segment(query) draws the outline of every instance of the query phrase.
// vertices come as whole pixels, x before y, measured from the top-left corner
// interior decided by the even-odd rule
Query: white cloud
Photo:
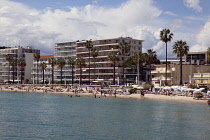
[[[204,26],[200,32],[196,37],[196,41],[197,41],[195,45],[191,47],[191,49],[189,50],[194,51],[206,51],[209,46],[210,48],[210,41],[209,37],[210,39],[210,33],[209,35],[210,29],[210,19]]]
[[[92,3],[96,4],[98,1],[97,0],[93,0]]]
[[[174,19],[176,20],[172,20],[169,24],[170,29],[174,31],[180,29],[183,25],[183,20],[179,19]]]
[[[178,15],[170,11],[166,11],[166,12],[163,13],[171,16],[176,16]]]
[[[199,5],[200,1],[201,0],[183,0],[184,3],[187,7],[192,8],[199,12],[202,12],[202,7]]]
[[[84,39],[96,39],[125,36],[130,36],[134,38],[141,39],[146,39],[144,48],[150,48],[154,46],[158,42],[154,34],[155,30],[159,30],[154,27],[146,27],[147,23],[153,23],[155,18],[159,17],[162,11],[159,9],[153,6],[153,0],[129,0],[116,8],[107,8],[90,5],[87,5],[83,7],[71,7],[68,11],[58,10],[60,9],[53,10],[49,8],[46,8],[41,11],[39,10],[33,9],[22,4],[8,0],[0,0],[0,39],[1,37],[0,44],[2,45],[13,46],[27,46],[29,45],[39,49],[45,54],[49,53],[53,53],[54,49],[54,43],[68,41],[74,41]]]

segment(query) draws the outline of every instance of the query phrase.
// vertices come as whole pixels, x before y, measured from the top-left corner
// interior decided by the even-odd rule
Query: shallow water
[[[96,98],[84,96],[78,98],[75,97],[71,98],[66,95],[45,94],[13,92],[0,92],[0,139],[17,140],[29,139],[34,140],[39,139],[86,140],[160,140],[164,139],[171,140],[198,140],[196,139],[206,140],[210,138],[210,107],[206,104],[186,103],[166,101],[147,100],[110,98]]]

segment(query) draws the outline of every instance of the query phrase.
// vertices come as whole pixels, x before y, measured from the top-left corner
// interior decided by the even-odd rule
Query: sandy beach
[[[9,85],[1,85],[0,88],[1,91],[24,92],[28,92],[28,93],[32,92],[41,93],[60,94],[72,95],[89,96],[93,96],[94,98],[95,94],[97,98],[101,96],[100,92],[88,93],[89,92],[84,89],[86,88],[82,88],[83,91],[75,92],[74,89],[71,89],[65,88],[61,86],[54,86],[56,87],[52,89],[48,86],[35,86],[29,85],[25,86]],[[196,100],[192,98],[194,97],[178,96],[179,95],[171,96],[162,95],[150,94],[145,94],[145,96],[143,97],[139,94],[129,94],[131,95],[116,94],[116,99],[117,98],[133,98],[143,100],[165,100],[183,102],[188,102],[199,103],[203,103],[207,104],[207,100]],[[106,97],[115,97],[114,95],[106,95]],[[103,95],[102,95],[103,97],[105,96]]]

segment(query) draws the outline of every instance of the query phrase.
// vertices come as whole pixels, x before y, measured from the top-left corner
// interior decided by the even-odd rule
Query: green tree
[[[146,57],[145,56],[146,63],[149,67],[150,71],[149,83],[152,84],[151,81],[152,76],[151,73],[151,68],[152,64],[155,64],[159,62],[159,60],[157,58],[156,51],[153,51],[153,49],[148,49],[145,55]]]
[[[75,58],[70,57],[67,62],[71,70],[72,77],[71,75],[72,79],[72,85],[74,82],[74,70],[76,63]]]
[[[63,71],[63,67],[64,67],[66,63],[64,58],[58,58],[56,61],[56,63],[60,69],[60,82],[62,85],[62,80],[63,76],[62,78]]]
[[[37,64],[37,80],[36,84],[38,84],[39,79],[38,78],[38,63],[40,59],[40,54],[41,53],[38,52],[34,53],[34,59],[36,60]]]
[[[146,54],[144,53],[139,52],[137,53],[136,53],[132,56],[127,59],[124,63],[125,66],[128,67],[137,69],[137,72],[138,80],[142,80],[143,66],[146,60],[145,57],[146,59]],[[140,73],[140,77],[139,75]]]
[[[8,83],[10,80],[10,66],[13,59],[13,55],[11,54],[6,54],[6,60],[7,60],[9,65],[8,66]]]
[[[167,86],[167,43],[171,41],[173,38],[172,39],[173,35],[173,34],[172,32],[171,34],[169,29],[162,29],[164,30],[160,31],[160,40],[164,42],[166,45],[166,62],[165,77],[165,83]]]
[[[46,67],[47,69],[47,64],[44,62],[43,62],[39,64],[39,66],[42,71],[43,83],[44,84],[45,83],[44,80],[44,74]]]
[[[112,61],[113,67],[113,85],[115,85],[115,70],[116,64],[119,60],[119,57],[117,53],[113,51],[114,52],[112,52],[108,55],[108,59],[111,63]]]
[[[178,55],[176,56],[180,58],[180,85],[182,85],[183,84],[182,79],[182,58],[183,56],[188,54],[189,49],[189,45],[188,47],[186,41],[178,40],[180,41],[176,41],[173,46],[173,53]]]
[[[133,61],[135,62],[133,62],[136,66],[137,69],[139,69],[139,71],[136,71],[140,73],[137,73],[138,77],[138,80],[141,81],[142,80],[143,66],[145,63],[146,54],[141,52],[139,52],[137,53],[133,56]]]
[[[82,67],[85,67],[86,65],[85,60],[82,58],[80,57],[76,59],[76,66],[79,67],[80,71],[80,76],[79,83],[82,84]]]
[[[21,85],[23,82],[22,83],[23,80],[23,72],[26,65],[26,63],[24,58],[20,58],[20,60],[19,58],[17,63],[21,70]]]
[[[93,57],[94,65],[94,82],[95,80],[95,66],[96,68],[95,63],[95,59],[99,54],[97,50],[98,49],[92,48],[91,51],[91,56]]]
[[[125,59],[124,61],[125,57],[124,59],[125,55],[125,54],[130,52],[130,50],[131,46],[126,42],[122,42],[122,44],[121,42],[119,48],[122,55],[122,59],[124,63]],[[123,80],[123,86],[125,83],[125,78],[124,73],[125,65],[122,64],[123,72],[122,76]]]
[[[52,78],[52,84],[54,84],[54,68],[56,64],[56,59],[54,58],[50,58],[49,60],[48,58],[48,62],[51,66],[51,70]]]
[[[93,47],[92,42],[90,39],[89,41],[87,40],[85,45],[89,52],[89,85],[90,83],[90,59],[91,53],[90,52]]]
[[[210,46],[207,50],[207,63],[209,63],[210,61]]]
[[[17,66],[17,59],[13,59],[11,63],[12,68],[13,72],[13,83],[14,85],[15,74],[15,70]]]

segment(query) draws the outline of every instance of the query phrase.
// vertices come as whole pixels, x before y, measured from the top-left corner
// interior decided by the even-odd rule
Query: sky
[[[42,55],[53,54],[55,43],[75,41],[79,40],[100,39],[120,37],[130,37],[137,39],[144,40],[143,45],[143,53],[148,49],[155,50],[159,59],[165,59],[165,44],[160,40],[159,36],[161,29],[169,29],[174,34],[173,39],[168,45],[168,57],[175,57],[176,55],[172,53],[172,47],[174,43],[179,40],[186,41],[189,47],[191,52],[202,51],[206,51],[208,47],[210,47],[210,0],[58,0],[0,0],[0,46],[24,46],[32,46],[37,49],[40,49]]]

